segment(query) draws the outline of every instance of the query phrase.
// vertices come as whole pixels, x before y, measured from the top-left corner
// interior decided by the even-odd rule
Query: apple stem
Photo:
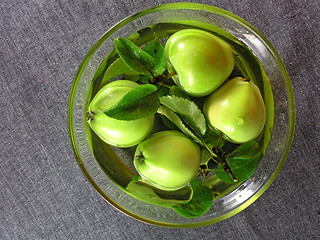
[[[246,82],[250,82],[251,80],[249,75],[248,77],[243,80]]]
[[[168,74],[167,73],[166,79],[169,79],[173,76],[177,74],[176,71],[174,71],[172,72]]]
[[[158,76],[154,76],[149,80],[149,84],[150,83],[155,85],[156,84],[162,85],[163,81],[163,79],[162,75],[156,75]]]
[[[162,74],[155,76],[150,72],[152,76],[152,77],[149,81],[149,83],[154,84],[164,85],[163,84],[163,82],[168,79],[169,79],[173,76],[177,74],[176,73],[175,71],[173,72],[172,72],[168,74]]]
[[[205,142],[203,142],[204,146],[207,150],[215,162],[218,163],[215,158],[217,158],[217,156],[212,150],[212,148],[211,150]]]
[[[93,120],[93,119],[95,115],[95,113],[87,111],[89,112],[86,113],[86,117],[87,121]]]
[[[136,157],[141,164],[144,160],[145,159],[143,155],[137,155]]]
[[[155,77],[151,70],[148,70],[148,71],[152,76],[154,79]]]
[[[222,137],[222,133],[220,133],[219,137],[214,147],[216,149],[218,149],[218,146],[220,141]]]

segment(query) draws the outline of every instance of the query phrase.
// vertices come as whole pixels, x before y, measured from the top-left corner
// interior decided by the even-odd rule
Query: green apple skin
[[[134,160],[134,165],[141,177],[151,185],[159,189],[169,191],[177,190],[187,185],[198,173],[200,165],[200,147],[180,132],[173,130],[168,130],[156,133],[139,144],[136,150]]]
[[[193,29],[185,29],[177,32],[170,37],[166,43],[165,48],[165,54],[167,61],[167,65],[169,72],[176,71],[177,75],[172,78],[176,84],[181,86],[188,94],[195,97],[199,97],[208,95],[218,88],[227,78],[231,73],[234,67],[234,59],[232,49],[227,43],[215,36],[205,31]]]
[[[128,80],[117,80],[107,84],[102,88],[98,92],[90,103],[88,111],[94,114],[93,118],[88,122],[92,130],[105,142],[113,146],[126,148],[134,146],[138,144],[149,135],[153,127],[154,121],[154,115],[148,117],[130,121],[119,120],[106,116],[103,111],[112,107],[125,95],[131,90],[140,85],[136,83]]]
[[[238,77],[229,81],[224,84],[207,98],[204,105],[204,113],[211,127],[220,131],[226,135],[233,143],[243,143],[254,139],[262,132],[266,118],[266,114],[265,105],[259,89],[252,81],[248,81],[240,77]]]

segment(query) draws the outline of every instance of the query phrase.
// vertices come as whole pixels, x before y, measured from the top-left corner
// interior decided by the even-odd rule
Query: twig
[[[220,164],[223,168],[224,170],[235,183],[238,182],[238,179],[235,177],[230,168],[227,164],[225,160],[224,154],[220,152],[218,148],[215,148],[216,153],[213,152],[207,145],[208,144],[204,144],[204,145],[209,153],[212,157],[212,158],[215,162]]]

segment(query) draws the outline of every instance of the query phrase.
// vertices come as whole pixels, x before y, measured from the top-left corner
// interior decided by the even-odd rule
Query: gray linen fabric
[[[319,199],[320,185],[319,176],[320,166],[319,137],[320,133],[319,68],[320,51],[319,36],[320,9],[318,0],[270,0],[260,1],[252,0],[196,1],[223,8],[236,14],[253,24],[269,39],[281,56],[287,68],[293,84],[296,100],[297,117],[295,136],[288,158],[278,177],[267,191],[255,202],[245,210],[229,219],[210,226],[191,229],[170,229],[148,225],[131,218],[116,210],[102,199],[86,180],[77,164],[70,145],[67,127],[67,107],[70,88],[77,69],[86,53],[100,36],[110,27],[126,16],[144,8],[164,3],[181,1],[151,0],[118,1],[114,0],[65,0],[0,0],[0,110],[1,114],[0,161],[0,239],[158,239],[319,239],[320,204]]]

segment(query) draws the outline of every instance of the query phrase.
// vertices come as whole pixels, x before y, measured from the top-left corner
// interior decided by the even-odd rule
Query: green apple
[[[199,97],[208,95],[218,88],[227,78],[231,73],[234,67],[234,61],[233,52],[230,46],[226,42],[211,34],[205,31],[193,29],[185,29],[177,32],[170,37],[166,43],[165,48],[165,54],[167,61],[167,65],[169,72],[176,71],[177,75],[172,78],[176,84],[181,86],[189,95]]]
[[[232,142],[239,143],[246,142],[255,138],[260,134],[264,126],[266,118],[266,114],[265,105],[259,89],[253,82],[240,77],[238,77],[229,81],[224,84],[207,98],[204,105],[204,113],[210,125],[215,129],[217,129],[226,135]]]
[[[173,130],[168,130],[156,133],[139,144],[136,150],[134,160],[134,165],[141,177],[151,185],[162,190],[173,191],[181,188],[187,185],[198,173],[200,165],[200,147],[180,132]]]
[[[138,144],[149,135],[153,127],[154,121],[154,115],[148,117],[130,121],[119,120],[106,116],[103,111],[112,107],[119,101],[131,90],[140,85],[136,83],[128,80],[117,80],[107,84],[102,88],[98,92],[90,103],[88,111],[91,115],[88,122],[92,130],[105,142],[113,146],[120,147],[130,147]]]

